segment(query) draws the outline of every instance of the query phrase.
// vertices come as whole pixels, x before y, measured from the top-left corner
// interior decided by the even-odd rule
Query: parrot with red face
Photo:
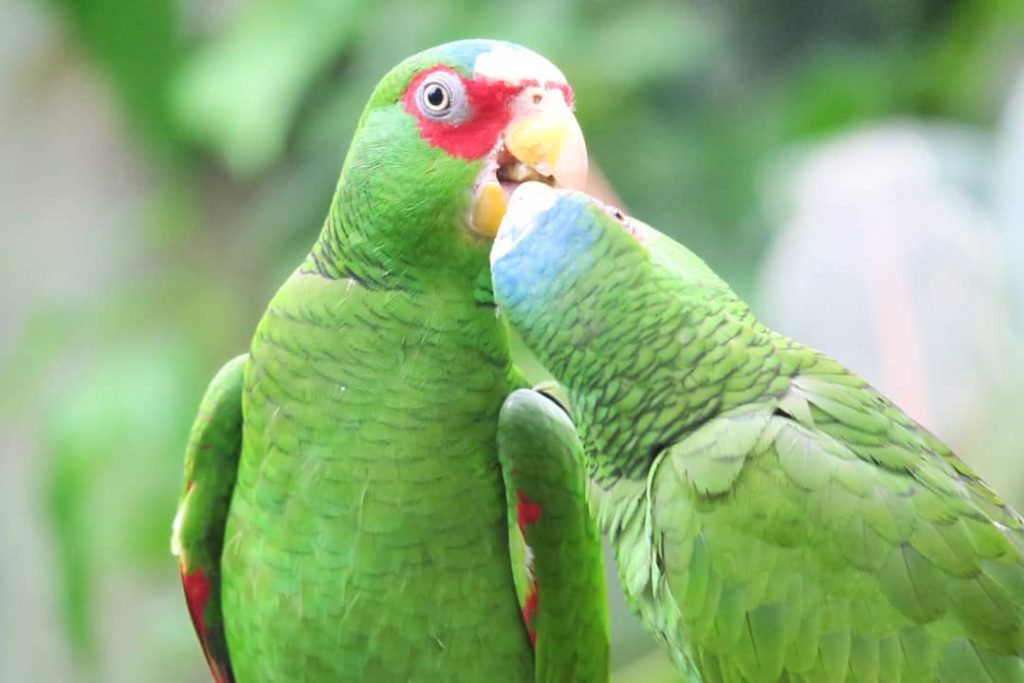
[[[508,333],[491,297],[488,252],[511,192],[527,179],[564,187],[581,187],[588,167],[584,139],[573,113],[573,93],[561,71],[540,55],[510,43],[475,40],[446,44],[409,57],[380,80],[359,122],[322,230],[308,255],[273,297],[256,330],[249,351],[226,364],[212,381],[199,409],[186,452],[184,484],[171,542],[180,564],[188,608],[213,675],[221,683],[280,683],[295,681],[607,681],[608,640],[599,537],[585,507],[580,444],[565,413],[541,393],[531,390],[511,359]]]

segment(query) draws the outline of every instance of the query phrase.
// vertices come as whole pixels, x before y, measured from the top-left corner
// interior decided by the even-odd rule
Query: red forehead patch
[[[480,77],[473,79],[467,79],[450,67],[440,66],[421,71],[412,79],[402,97],[403,108],[416,119],[422,138],[433,147],[445,150],[449,155],[469,160],[480,159],[493,149],[501,133],[508,125],[512,117],[512,100],[525,88],[538,85],[537,81],[527,80],[514,83]],[[469,115],[459,123],[436,121],[424,115],[417,104],[416,99],[421,83],[429,76],[442,71],[451,74],[460,80],[464,86]],[[562,90],[567,102],[572,106],[572,92],[567,84],[548,84],[548,87],[556,87]]]

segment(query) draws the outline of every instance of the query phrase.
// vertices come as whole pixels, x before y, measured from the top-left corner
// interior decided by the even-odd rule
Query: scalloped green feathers
[[[646,625],[665,640],[683,671],[699,670],[705,682],[1024,681],[1024,535],[1021,518],[931,434],[840,364],[763,327],[740,300],[694,255],[646,225],[619,217],[580,194],[550,193],[534,206],[511,206],[491,255],[495,294],[503,315],[567,390],[584,439],[590,493],[599,523],[612,539],[623,584]]]
[[[406,61],[381,80],[356,131],[323,232],[309,256],[278,290],[259,323],[248,354],[229,362],[210,385],[199,412],[187,450],[185,482],[174,533],[188,606],[215,679],[221,683],[282,683],[294,681],[560,681],[562,671],[577,671],[580,682],[607,680],[607,640],[603,588],[578,557],[596,558],[597,536],[588,526],[579,473],[565,426],[542,415],[500,429],[504,443],[549,445],[553,468],[530,498],[537,507],[531,538],[537,592],[518,601],[516,585],[528,586],[524,567],[511,559],[508,529],[517,530],[515,491],[505,491],[505,480],[531,485],[516,459],[544,453],[498,453],[501,406],[524,383],[511,361],[506,325],[496,315],[486,282],[488,242],[467,234],[461,222],[481,162],[449,156],[424,141],[398,98],[416,71],[437,62],[464,72],[497,43],[470,41],[436,48]],[[523,608],[528,606],[538,645],[535,655]],[[564,563],[582,572],[565,574]]]

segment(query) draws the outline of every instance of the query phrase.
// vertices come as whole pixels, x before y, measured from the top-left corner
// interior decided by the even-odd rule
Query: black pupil
[[[438,85],[434,85],[427,88],[426,99],[429,105],[433,107],[438,108],[445,104],[447,97],[442,87]]]

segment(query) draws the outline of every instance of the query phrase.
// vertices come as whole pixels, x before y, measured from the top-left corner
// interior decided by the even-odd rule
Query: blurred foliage
[[[462,37],[493,36],[527,44],[559,64],[575,87],[579,115],[593,158],[632,211],[689,244],[746,295],[753,286],[753,269],[769,236],[758,203],[760,175],[767,161],[795,145],[809,143],[860,122],[898,114],[992,126],[1024,34],[1024,5],[1017,0],[812,1],[702,3],[521,0],[515,3],[316,0],[184,1],[46,0],[45,4],[108,84],[153,181],[136,226],[140,237],[135,270],[87,305],[36,310],[13,354],[0,369],[6,382],[42,388],[45,502],[56,542],[68,636],[82,659],[82,673],[120,671],[104,665],[119,642],[101,627],[111,608],[100,596],[150,578],[177,591],[166,543],[190,416],[207,380],[224,360],[244,349],[263,304],[315,238],[360,110],[378,78],[399,59],[430,45]],[[157,602],[132,637],[141,649],[133,680],[201,680],[204,675],[179,602]],[[616,643],[617,652],[637,651],[634,645]],[[54,363],[64,373],[54,382]]]
[[[180,23],[180,6],[171,0],[144,0],[138,3],[126,4],[117,0],[47,0],[63,11],[75,36],[116,88],[118,99],[134,125],[153,149],[166,153],[173,151],[181,140],[167,105],[168,90],[186,55]]]
[[[265,168],[280,159],[299,110],[317,76],[343,55],[362,21],[364,1],[304,0],[299,2],[264,2],[251,4],[219,39],[201,47],[183,72],[174,92],[172,105],[192,138],[218,151],[230,168],[241,174]]]

